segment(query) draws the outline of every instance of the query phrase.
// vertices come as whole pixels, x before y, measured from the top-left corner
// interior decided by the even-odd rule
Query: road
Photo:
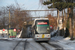
[[[57,44],[53,44],[57,42],[52,40],[51,42],[42,42],[38,43],[40,42],[36,42],[31,38],[21,39],[17,39],[15,38],[13,39],[6,39],[6,40],[4,39],[0,39],[0,50],[63,50],[63,48]],[[52,42],[54,43],[51,43]]]
[[[69,50],[67,49],[71,50],[75,50],[73,48],[67,45],[64,45],[62,44],[58,41],[52,39],[51,38],[49,42],[36,42],[32,39],[34,38],[7,38],[7,36],[5,34],[4,37],[0,36],[0,50]],[[3,39],[2,40],[2,38],[3,38]]]

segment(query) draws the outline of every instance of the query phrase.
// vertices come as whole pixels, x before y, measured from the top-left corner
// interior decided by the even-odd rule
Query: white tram
[[[50,39],[50,32],[49,19],[47,18],[39,18],[35,19],[33,24],[32,27],[32,37],[33,37],[35,41],[49,41]]]

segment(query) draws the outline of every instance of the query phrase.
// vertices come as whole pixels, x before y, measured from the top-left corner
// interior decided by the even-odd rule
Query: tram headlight
[[[42,36],[42,34],[37,34],[36,33],[35,38],[41,38]]]
[[[36,36],[39,37],[39,35]]]
[[[39,38],[41,36],[39,35],[35,35],[35,38]]]
[[[46,36],[49,37],[49,35]]]
[[[50,37],[49,33],[47,36],[48,37]]]

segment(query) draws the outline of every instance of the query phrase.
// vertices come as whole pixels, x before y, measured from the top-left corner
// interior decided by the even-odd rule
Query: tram
[[[16,29],[14,28],[9,28],[9,35],[8,33],[10,39],[11,38],[16,38],[17,32],[16,34]]]
[[[38,18],[34,20],[32,27],[32,37],[33,37],[35,41],[49,41],[50,39],[50,32],[49,19],[47,18]]]

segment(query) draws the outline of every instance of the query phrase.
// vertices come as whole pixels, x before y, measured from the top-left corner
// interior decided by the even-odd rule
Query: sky
[[[18,4],[23,7],[23,5],[25,9],[30,9],[35,10],[33,9],[38,9],[39,5],[39,0],[4,0],[0,0],[0,7],[5,6],[11,5],[12,4],[16,5],[15,1],[16,2],[17,1]]]
[[[11,5],[11,4],[15,5],[17,4],[14,2],[18,1],[17,2],[20,6],[21,7],[26,10],[43,10],[48,8],[45,6],[40,5],[39,0],[4,0],[0,0],[0,7],[7,6]],[[42,11],[44,12],[31,12],[32,16],[36,17],[40,16],[44,16],[48,14],[49,12],[48,12]],[[56,11],[52,12],[50,12],[52,14],[56,15]]]

